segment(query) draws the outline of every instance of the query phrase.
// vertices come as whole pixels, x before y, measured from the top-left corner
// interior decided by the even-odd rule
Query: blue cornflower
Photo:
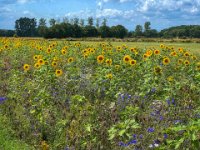
[[[153,94],[156,90],[156,88],[152,88],[151,91]]]
[[[148,130],[147,130],[149,133],[154,132],[154,128],[148,128]]]
[[[139,137],[141,140],[143,137],[142,133]]]
[[[170,104],[170,100],[168,98],[166,101],[169,106]]]
[[[175,100],[176,99],[172,98],[172,104],[176,105],[175,104]]]
[[[163,136],[164,136],[164,138],[165,140],[168,136],[165,132]]]
[[[130,144],[137,144],[137,140],[132,140],[131,139]]]
[[[0,97],[0,103],[4,102],[4,101],[8,99],[4,97]]]
[[[135,134],[133,134],[133,138],[136,139],[137,137],[137,135]]]

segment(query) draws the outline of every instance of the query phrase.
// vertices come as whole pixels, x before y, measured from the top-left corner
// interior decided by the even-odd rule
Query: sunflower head
[[[66,55],[67,51],[64,49],[61,50],[62,55]]]
[[[106,75],[107,78],[111,80],[113,77],[112,73],[110,73]]]
[[[74,59],[75,58],[72,57],[68,58],[67,62],[68,60],[68,63],[70,63],[74,61]]]
[[[41,66],[38,62],[34,64],[34,68],[36,68],[37,69],[41,67],[39,66]]]
[[[154,54],[156,55],[160,55],[160,50],[154,50]]]
[[[120,69],[120,65],[115,65],[115,69],[118,70]]]
[[[177,53],[174,51],[169,54],[172,56],[177,56]]]
[[[178,63],[179,65],[183,63],[183,59],[178,59]]]
[[[154,73],[158,75],[160,75],[162,72],[162,68],[159,66],[155,67],[154,68]]]
[[[189,52],[185,52],[184,55],[185,57],[189,57],[190,56]]]
[[[123,61],[126,63],[129,63],[131,59],[130,55],[126,55],[123,57]]]
[[[135,66],[137,62],[136,60],[132,59],[131,61],[130,59],[130,64],[131,66]]]
[[[34,60],[38,60],[39,56],[38,58],[38,55],[34,55],[33,58]]]
[[[103,63],[104,59],[104,56],[103,55],[99,55],[98,57],[97,55],[97,62],[99,63]]]
[[[172,82],[174,80],[173,76],[170,76],[167,78],[168,82]]]
[[[168,65],[170,63],[170,59],[167,57],[166,56],[163,60],[163,64],[166,65]]]
[[[199,61],[196,65],[196,69],[200,71],[200,63]]]
[[[38,61],[37,61],[40,65],[44,65],[45,63],[46,62],[42,59],[38,59]]]
[[[57,65],[57,62],[55,61],[54,61],[50,64],[54,67],[58,66]]]
[[[106,59],[106,64],[110,66],[112,65],[112,59]]]
[[[23,68],[25,72],[26,71],[30,70],[30,65],[28,64],[24,64]]]
[[[56,69],[55,73],[57,77],[62,75],[63,73],[63,71],[59,69]]]
[[[184,63],[187,67],[190,63],[189,60],[185,60]]]

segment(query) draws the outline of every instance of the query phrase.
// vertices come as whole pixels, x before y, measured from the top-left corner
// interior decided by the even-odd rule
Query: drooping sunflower
[[[30,65],[28,64],[24,64],[23,68],[25,72],[26,71],[30,70]]]
[[[167,57],[166,56],[163,60],[163,64],[166,65],[168,65],[170,63],[170,59]]]
[[[97,62],[99,63],[103,63],[104,59],[104,56],[103,55],[99,55],[98,57],[97,55]]]
[[[131,61],[130,59],[130,64],[131,66],[135,66],[137,62],[136,60],[132,59]]]
[[[200,72],[200,63],[199,61],[196,65],[196,70],[199,70]]]
[[[185,60],[184,63],[187,67],[190,63],[189,60]]]
[[[113,65],[112,64],[112,59],[106,59],[106,64],[109,66]]]
[[[162,68],[160,66],[156,66],[155,68],[154,66],[154,73],[160,75],[162,72]]]
[[[34,68],[38,69],[38,67],[39,69],[41,65],[39,63],[35,63],[34,66]]]
[[[130,55],[126,55],[123,57],[123,61],[126,63],[129,63],[131,59]]]
[[[160,55],[160,50],[154,50],[154,54],[156,55]]]
[[[62,75],[63,73],[64,72],[60,69],[56,69],[55,73],[57,77]]]

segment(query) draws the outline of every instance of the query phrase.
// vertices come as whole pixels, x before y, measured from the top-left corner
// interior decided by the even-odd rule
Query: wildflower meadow
[[[152,45],[148,47],[128,46],[124,43],[116,46],[109,42],[93,42],[89,43],[79,42],[72,42],[65,40],[53,40],[18,38],[0,38],[0,122],[0,149],[4,149],[9,145],[7,149],[64,150],[134,150],[144,150],[149,149],[170,150],[174,149],[187,150],[196,150],[200,149],[200,55],[187,48],[169,45],[164,43],[157,47]],[[10,144],[5,142],[10,140]],[[18,143],[22,146],[17,147]]]

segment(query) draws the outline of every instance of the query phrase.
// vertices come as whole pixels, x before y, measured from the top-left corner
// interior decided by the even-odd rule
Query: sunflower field
[[[9,125],[9,134],[30,146],[28,149],[55,150],[119,150],[123,149],[128,150],[165,149],[165,150],[174,149],[186,150],[200,149],[200,56],[183,47],[175,47],[161,44],[159,48],[151,47],[147,48],[129,47],[124,44],[123,45],[115,46],[108,42],[102,43],[86,44],[78,42],[60,41],[53,41],[38,39],[8,38],[0,38],[0,47],[0,115]],[[4,145],[0,145],[0,149],[5,149]],[[2,128],[7,129],[7,124]]]

